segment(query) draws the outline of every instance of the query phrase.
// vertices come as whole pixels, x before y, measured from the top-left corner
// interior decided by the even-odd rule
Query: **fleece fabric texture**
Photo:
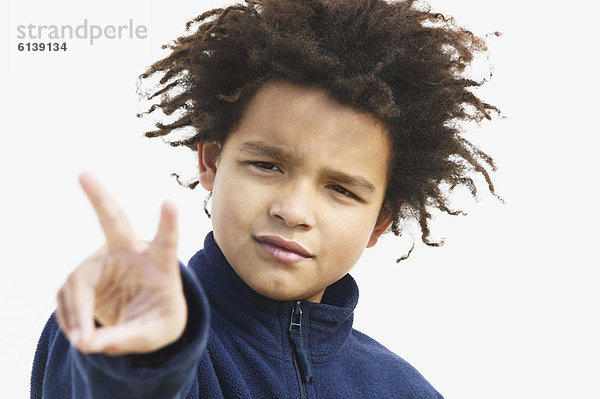
[[[233,270],[217,245],[211,232],[206,237],[203,249],[192,257],[188,268],[181,266],[184,291],[188,307],[188,322],[182,337],[176,342],[151,354],[114,356],[83,354],[72,347],[59,328],[53,314],[44,328],[36,351],[31,379],[31,398],[57,399],[76,398],[141,398],[145,399],[186,398],[266,399],[293,398],[383,398],[438,399],[443,398],[412,366],[374,340],[352,328],[354,310],[358,300],[358,289],[353,277],[347,275],[327,288],[321,303],[301,302],[302,313],[301,330],[314,371],[314,379],[306,383],[290,337],[289,326],[294,302],[277,301],[261,296],[244,283]]]

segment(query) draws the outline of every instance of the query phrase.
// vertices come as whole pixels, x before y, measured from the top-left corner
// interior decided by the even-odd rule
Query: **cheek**
[[[340,264],[344,264],[352,266],[357,262],[367,245],[370,238],[373,226],[373,217],[368,214],[357,215],[356,212],[335,212],[331,210],[328,212],[323,212],[320,227],[322,240],[328,244],[326,246],[329,259],[334,259]]]
[[[247,244],[251,225],[250,221],[251,213],[244,200],[246,194],[238,188],[235,184],[216,184],[214,188],[212,202],[210,208],[212,223],[215,239],[226,258],[232,266],[238,265],[244,258],[244,254]],[[231,180],[226,179],[220,182],[224,183]]]
[[[253,190],[251,186],[243,184],[243,180],[234,176],[228,178],[216,179],[210,212],[211,211],[214,228],[226,231],[233,231],[248,227],[252,220],[256,218],[264,201],[260,191]]]
[[[225,232],[233,232],[241,227],[244,221],[244,212],[239,200],[237,191],[232,191],[231,188],[221,186],[217,191],[213,192],[212,204],[210,210],[212,217],[213,229]]]

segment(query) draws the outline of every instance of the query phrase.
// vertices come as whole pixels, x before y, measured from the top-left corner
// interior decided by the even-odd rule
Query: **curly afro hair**
[[[493,159],[462,136],[459,122],[479,121],[501,111],[481,100],[470,90],[483,84],[467,77],[465,71],[476,55],[487,51],[485,40],[454,24],[454,20],[431,10],[414,0],[395,1],[375,0],[247,0],[242,3],[205,12],[186,24],[187,34],[162,47],[172,49],[170,55],[156,62],[139,76],[139,81],[164,72],[156,87],[143,96],[150,100],[161,95],[161,101],[152,105],[145,114],[160,108],[166,116],[178,111],[176,121],[156,124],[157,130],[146,132],[147,137],[167,136],[175,130],[191,127],[194,134],[174,140],[164,140],[173,146],[186,146],[196,152],[198,141],[223,143],[239,121],[248,102],[266,81],[277,80],[324,89],[340,103],[371,114],[386,126],[392,142],[392,156],[386,193],[382,209],[394,217],[390,229],[397,235],[401,234],[401,220],[418,220],[424,243],[433,247],[444,243],[430,240],[431,210],[435,208],[453,215],[465,213],[449,208],[449,192],[457,186],[466,186],[475,198],[478,190],[472,178],[475,173],[483,176],[492,194],[496,196],[488,169],[496,170]],[[194,189],[198,181],[187,185]]]

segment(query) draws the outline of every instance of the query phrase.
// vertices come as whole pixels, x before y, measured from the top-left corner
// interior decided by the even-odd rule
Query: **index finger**
[[[83,190],[90,201],[96,213],[102,229],[106,238],[108,248],[112,249],[129,245],[134,242],[135,238],[134,233],[124,213],[118,204],[101,185],[94,176],[85,172],[79,175],[79,182]]]

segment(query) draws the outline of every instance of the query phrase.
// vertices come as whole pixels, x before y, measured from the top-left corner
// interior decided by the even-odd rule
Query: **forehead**
[[[334,163],[345,159],[350,160],[361,158],[376,158],[383,161],[386,165],[390,155],[390,142],[387,130],[378,120],[369,114],[341,104],[334,99],[324,89],[296,85],[288,82],[272,81],[264,85],[254,96],[249,103],[236,129],[232,134],[239,140],[265,141],[285,147],[287,156],[303,155],[307,152],[313,155],[321,154]]]

